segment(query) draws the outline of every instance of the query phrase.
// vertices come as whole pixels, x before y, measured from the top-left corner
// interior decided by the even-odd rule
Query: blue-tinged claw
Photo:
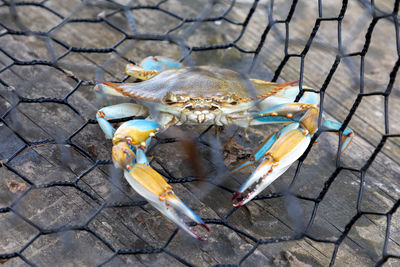
[[[124,169],[124,176],[133,189],[146,199],[153,206],[169,219],[175,223],[181,228],[192,236],[204,241],[204,239],[191,229],[185,222],[185,220],[201,225],[209,231],[209,229],[202,220],[181,201],[174,193],[171,186],[165,181],[163,177],[150,166],[145,152],[151,138],[158,132],[159,124],[153,121],[143,120],[132,120],[124,123],[116,130],[113,139],[113,143],[112,156],[115,166]]]
[[[293,125],[286,126],[279,134],[279,136],[264,155],[264,158],[261,163],[234,195],[232,200],[234,200],[251,187],[255,186],[241,201],[233,205],[237,207],[244,205],[255,197],[276,179],[286,171],[294,161],[296,161],[304,152],[310,143],[311,137],[308,133],[307,130],[296,128],[299,124],[297,123]]]
[[[96,87],[95,85],[94,90],[96,94],[96,96],[110,95],[117,96],[122,96],[124,95],[115,89],[118,88],[119,85],[115,83],[105,82],[102,83],[96,84]]]
[[[242,193],[255,184],[254,189],[250,192],[239,202],[233,205],[235,207],[239,207],[249,202],[287,170],[290,166],[290,164],[286,166],[280,166],[274,167],[273,162],[267,161],[269,160],[264,160],[243,185],[239,188],[237,192],[235,192],[232,198],[232,201],[236,200]]]
[[[179,217],[177,219],[176,217],[174,222],[183,227],[175,221],[178,219],[182,222],[183,222],[183,217],[185,216],[187,217],[197,224],[202,226],[203,227],[209,232],[210,230],[208,226],[189,208],[187,207],[185,203],[180,200],[173,192],[168,198],[167,196],[167,201],[169,201],[169,204],[175,209],[174,213]],[[195,234],[198,239],[205,240],[204,238],[200,237],[189,228],[190,231],[194,234]]]
[[[200,236],[190,228],[186,222],[186,220],[200,225],[209,231],[209,229],[205,223],[191,210],[176,196],[172,190],[172,187],[166,182],[162,176],[147,164],[137,163],[128,170],[125,170],[124,175],[126,179],[133,189],[146,199],[152,206],[159,210],[162,214],[173,222],[190,235],[200,240],[205,240],[205,238]]]
[[[251,155],[250,160],[244,162],[236,166],[232,171],[233,172],[239,171],[241,169],[245,167],[253,164],[261,159],[267,152],[276,141],[279,136],[281,136],[287,132],[291,130],[299,128],[299,123],[291,123],[280,130],[279,133],[275,133],[270,135],[265,142],[261,144],[254,154]]]

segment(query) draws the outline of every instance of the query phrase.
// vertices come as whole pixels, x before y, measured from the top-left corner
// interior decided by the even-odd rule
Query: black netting
[[[299,3],[295,1],[124,1],[2,1],[0,7],[1,168],[0,187],[0,262],[12,265],[47,265],[51,262],[96,265],[144,264],[231,265],[306,263],[313,265],[373,264],[380,265],[400,257],[397,210],[400,204],[400,191],[397,187],[400,161],[399,125],[397,119],[399,93],[393,90],[399,65],[398,1],[314,1]],[[227,172],[231,165],[248,157],[268,133],[248,132],[255,144],[247,144],[239,130],[228,150],[225,146],[235,129],[223,129],[222,143],[209,128],[187,127],[172,130],[153,141],[150,151],[153,167],[166,177],[186,203],[210,225],[209,240],[200,244],[188,238],[160,215],[121,180],[122,175],[112,167],[110,157],[111,145],[99,129],[95,116],[96,109],[119,100],[96,100],[92,89],[96,81],[124,81],[129,78],[123,74],[124,64],[137,62],[149,55],[161,55],[179,59],[186,64],[205,64],[229,67],[249,76],[275,81],[299,80],[301,92],[297,99],[307,90],[320,93],[320,109],[344,124],[337,137],[320,128],[313,140],[320,138],[318,146],[310,146],[298,162],[269,189],[245,207],[232,208],[229,198],[250,172],[246,171],[230,176]],[[342,141],[339,137],[347,125],[355,130],[355,140],[345,153],[336,153]],[[199,158],[187,161],[184,146],[197,147]],[[182,134],[185,130],[197,142],[180,145]],[[197,163],[205,166],[195,173]]]

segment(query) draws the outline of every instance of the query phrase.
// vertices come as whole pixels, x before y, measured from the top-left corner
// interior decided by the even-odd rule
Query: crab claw
[[[260,164],[247,180],[233,196],[232,201],[239,197],[241,194],[252,186],[255,188],[249,193],[239,202],[233,205],[237,207],[244,205],[255,197],[288,169],[292,163],[298,159],[304,152],[310,143],[311,137],[307,131],[300,128],[296,128],[281,132],[279,137],[265,154],[264,158]]]
[[[148,165],[143,163],[137,163],[128,170],[124,170],[124,175],[129,184],[154,207],[160,211],[163,215],[172,221],[191,236],[203,241],[205,239],[192,230],[185,221],[186,218],[191,222],[198,224],[202,226],[209,231],[208,226],[191,210],[176,196],[172,190],[172,188],[161,175]]]

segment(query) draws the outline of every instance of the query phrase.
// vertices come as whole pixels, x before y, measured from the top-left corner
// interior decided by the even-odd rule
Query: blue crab
[[[185,67],[180,63],[165,57],[146,57],[139,65],[127,64],[126,73],[142,81],[135,83],[119,83],[103,82],[95,86],[95,92],[103,94],[130,97],[137,103],[125,103],[102,108],[97,113],[97,120],[106,137],[113,140],[112,157],[115,165],[124,170],[124,175],[129,184],[153,206],[193,237],[203,239],[185,223],[185,219],[208,228],[205,223],[176,196],[164,178],[149,165],[146,150],[152,138],[159,132],[173,125],[191,124],[224,126],[235,125],[246,128],[250,126],[275,123],[286,124],[281,130],[268,137],[249,159],[232,171],[236,171],[259,161],[259,165],[234,195],[232,202],[248,189],[249,193],[233,206],[238,207],[250,201],[282,174],[304,153],[318,127],[319,107],[319,95],[311,92],[305,92],[298,102],[293,102],[300,91],[294,82],[276,83],[255,79],[246,80],[238,73],[231,70],[210,66]],[[108,120],[133,116],[146,116],[144,120],[137,119],[128,121],[115,130]],[[353,131],[347,127],[343,132],[342,151],[346,148],[352,139]],[[323,117],[323,126],[329,129],[340,130],[341,123]],[[150,110],[158,111],[155,116]]]

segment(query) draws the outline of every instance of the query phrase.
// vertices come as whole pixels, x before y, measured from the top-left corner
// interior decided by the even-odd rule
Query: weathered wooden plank
[[[21,267],[21,266],[25,267],[30,266],[21,259],[19,258],[12,258],[10,259],[6,259],[2,260],[3,266],[16,266]]]
[[[70,264],[84,266],[91,266],[99,264],[112,255],[112,252],[99,240],[91,234],[85,231],[69,231],[41,236],[24,251],[24,255],[30,259],[36,264],[42,266],[47,266],[50,264],[54,266],[64,266]],[[47,253],[42,253],[44,249]]]
[[[106,208],[93,221],[90,226],[118,248],[160,247],[175,229],[174,225],[168,225],[154,209],[147,205],[142,208]],[[212,231],[208,243],[199,243],[188,239],[180,231],[168,248],[172,252],[192,263],[206,265],[224,263],[236,263],[255,244],[223,226],[211,225]],[[320,206],[313,233],[320,236],[337,238],[350,218],[355,215],[355,200],[358,188],[358,177],[349,172],[344,172],[338,177]],[[281,198],[276,200],[256,201],[248,205],[249,213],[243,208],[237,211],[229,219],[230,223],[258,237],[274,237],[293,234],[296,225],[287,213],[287,203]],[[57,105],[23,104],[19,109],[18,121],[22,121],[22,131],[33,140],[59,136],[63,138],[82,125],[83,121]],[[389,140],[388,145],[395,147],[382,153],[368,171],[365,187],[365,208],[382,209],[381,204],[388,210],[398,198],[396,175],[398,167],[396,142]],[[13,67],[11,71],[3,74],[3,78],[29,97],[52,96],[61,97],[75,85],[63,74],[56,73],[50,68]],[[338,137],[321,138],[321,144],[313,148],[303,167],[294,188],[296,192],[314,197],[321,191],[323,184],[335,168],[334,156]],[[374,125],[382,125],[381,116],[368,116],[368,108],[376,104],[369,98],[363,102],[351,123],[357,134],[356,139],[349,150],[341,157],[345,165],[360,167],[371,153],[383,131]],[[182,185],[174,185],[175,190],[189,206],[204,217],[213,218],[224,215],[231,209],[230,192],[191,183]],[[313,265],[329,263],[333,245],[324,246],[308,240],[285,243],[262,245],[244,263],[267,259],[271,262],[280,260],[279,251],[289,251],[301,262]],[[95,65],[107,64],[104,79],[120,80],[124,75],[121,71],[126,61],[117,57],[109,63],[111,54],[87,54],[71,53],[60,62],[61,66],[83,79],[94,80]],[[78,47],[109,47],[121,38],[120,34],[100,24],[68,24],[55,32],[56,36]],[[361,222],[341,247],[337,263],[363,265],[373,263],[381,251],[382,241],[373,240],[376,244],[368,244],[368,239],[359,228],[374,227],[374,220],[369,218]],[[140,199],[118,176],[109,182],[106,174],[112,172],[103,166],[83,177],[80,184],[102,200],[117,200]],[[303,46],[317,16],[315,5],[310,13],[310,5],[302,3],[298,8],[291,26],[291,52]],[[157,42],[128,41],[118,50],[128,58],[135,60],[157,53],[179,58],[179,47]],[[349,93],[348,86],[338,86],[340,90],[332,90],[342,75],[335,75],[327,93],[326,109],[333,117],[343,120],[354,100],[355,91]],[[224,22],[221,26],[210,23],[205,27],[200,27],[188,41],[192,45],[225,43],[238,33],[239,27],[232,27]],[[193,174],[182,151],[177,151],[176,144],[159,146],[153,153],[174,176],[181,177]],[[243,70],[251,60],[234,49],[228,50],[194,53],[194,59],[201,64],[221,64]],[[325,56],[324,50],[306,56],[305,84],[320,87],[333,61],[332,54]],[[96,125],[89,125],[72,140],[89,151],[93,146],[97,159],[109,159],[110,145]],[[247,48],[254,49],[267,22],[262,1],[241,43]],[[155,255],[119,256],[110,261],[109,265],[128,264],[177,264],[176,260],[163,253]],[[71,103],[88,118],[93,118],[96,110],[95,100],[90,87],[82,86],[71,98]],[[133,12],[140,31],[156,31],[171,27],[169,23],[156,23],[167,18],[158,12]],[[265,46],[259,58],[266,59],[255,71],[256,75],[271,75],[265,67],[273,71],[282,58],[282,45],[271,46],[268,39],[270,47]],[[42,150],[35,148],[35,157],[52,169],[44,178],[61,173],[65,174],[60,156],[49,145]],[[40,264],[54,260],[53,255],[40,260],[37,255],[48,249],[57,255],[57,249],[50,249],[42,239],[26,253]],[[280,76],[286,80],[298,79],[299,60],[293,58]],[[266,192],[275,192],[288,185],[294,171],[294,166],[286,174]],[[223,183],[235,190],[249,173],[242,172],[233,179]],[[230,16],[243,19],[250,5],[240,2],[240,9],[235,9]],[[29,51],[37,51],[34,45],[20,45],[17,50],[28,59],[33,58]],[[84,8],[76,15],[93,17],[103,10],[96,7],[92,9]],[[309,218],[313,202],[298,201],[305,217]],[[250,146],[254,149],[269,130],[262,128],[255,131],[256,141]],[[199,15],[194,5],[182,7],[182,16]],[[122,15],[116,15],[111,21],[129,31]],[[57,11],[68,15],[73,9],[73,5],[60,5]],[[284,18],[287,5],[275,5],[275,12]],[[99,262],[79,262],[80,254],[72,251],[71,255],[80,264],[94,264]],[[10,46],[25,40],[6,36]],[[337,14],[337,5],[335,11],[324,6],[324,16]],[[26,172],[33,169],[18,162],[15,166]],[[209,158],[214,155],[202,147],[203,158]],[[381,236],[385,229],[380,227],[383,223],[379,218],[377,234]],[[29,91],[24,83],[33,81],[35,90]],[[153,15],[155,24],[147,25],[146,18]],[[54,93],[45,81],[58,85]],[[75,177],[80,171],[72,170],[67,179]],[[53,111],[53,117],[35,115]],[[48,25],[52,25],[52,18],[42,18]],[[58,249],[60,242],[57,238],[51,241]],[[386,187],[376,191],[378,181]],[[59,188],[67,197],[72,195],[69,191]],[[33,18],[28,11],[20,11],[28,18]],[[95,251],[110,251],[98,245]],[[321,31],[331,33],[330,28],[321,27]],[[62,197],[54,196],[53,200],[62,202]],[[57,116],[64,116],[58,123],[54,123]],[[270,36],[277,38],[278,34],[271,31]],[[26,152],[20,156],[30,160]],[[85,251],[85,245],[78,245],[79,249]],[[376,128],[372,131],[366,129],[371,125]],[[394,254],[398,249],[398,245],[394,243]],[[171,154],[177,155],[175,159],[169,159]],[[45,51],[42,41],[38,46]],[[389,165],[391,170],[381,172]],[[25,174],[32,178],[32,172]],[[392,123],[395,132],[397,125]],[[364,122],[367,116],[370,122]],[[305,23],[303,17],[309,18]],[[396,99],[392,104],[396,107]],[[215,171],[211,166],[210,172]]]

